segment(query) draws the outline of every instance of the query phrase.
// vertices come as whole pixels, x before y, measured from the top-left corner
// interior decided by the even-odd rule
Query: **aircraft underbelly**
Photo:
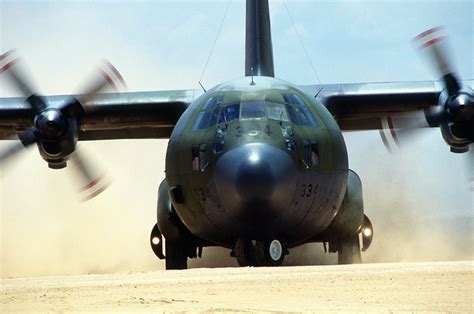
[[[336,214],[342,200],[346,185],[347,173],[342,171],[329,174],[322,174],[311,172],[299,171],[295,182],[293,191],[285,204],[276,204],[258,200],[248,202],[244,207],[240,208],[240,212],[236,212],[236,208],[229,208],[224,200],[219,196],[218,187],[215,180],[210,179],[206,188],[193,187],[192,180],[188,180],[188,189],[195,191],[191,194],[193,206],[178,206],[176,210],[183,222],[190,231],[197,236],[217,244],[231,247],[237,238],[258,239],[265,239],[280,236],[286,239],[289,246],[299,244],[323,231],[331,222]]]

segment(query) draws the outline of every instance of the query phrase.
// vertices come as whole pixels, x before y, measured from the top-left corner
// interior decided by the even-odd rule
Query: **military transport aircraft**
[[[454,153],[466,153],[474,140],[474,96],[469,83],[458,78],[444,49],[443,29],[438,27],[423,32],[414,39],[418,46],[429,55],[442,80],[434,82],[362,84],[340,84],[309,86],[297,86],[274,77],[273,58],[268,0],[247,0],[246,19],[245,77],[218,85],[198,96],[195,91],[177,91],[118,93],[99,93],[108,85],[125,84],[120,74],[111,64],[106,63],[97,79],[83,94],[63,96],[41,96],[33,89],[12,50],[1,54],[1,73],[8,76],[26,97],[1,99],[0,114],[0,139],[7,139],[16,134],[19,140],[0,153],[0,163],[5,164],[23,148],[36,144],[42,157],[52,169],[64,169],[72,160],[84,180],[83,189],[90,199],[105,190],[107,184],[76,151],[77,141],[117,139],[169,138],[166,159],[166,176],[159,188],[157,219],[150,236],[151,247],[159,259],[166,259],[166,269],[185,269],[189,258],[200,257],[204,246],[220,246],[228,248],[241,266],[276,266],[282,263],[289,248],[310,242],[323,242],[329,252],[337,252],[339,263],[360,263],[362,254],[370,245],[374,234],[372,224],[364,213],[361,180],[348,166],[348,155],[341,131],[380,130],[384,143],[398,141],[398,136],[419,128],[439,127],[445,141]]]

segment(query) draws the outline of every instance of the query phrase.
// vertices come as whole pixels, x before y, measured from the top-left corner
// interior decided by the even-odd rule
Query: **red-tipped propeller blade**
[[[85,157],[83,153],[79,153],[77,149],[71,156],[71,160],[73,163],[73,167],[77,174],[80,180],[80,185],[79,192],[81,195],[81,201],[85,202],[94,198],[100,194],[107,189],[111,182],[106,176],[103,172],[97,170],[96,166]]]
[[[128,87],[123,77],[120,73],[111,63],[106,60],[104,60],[88,81],[89,83],[82,90],[76,102],[69,103],[64,106],[67,110],[71,109],[76,112],[78,104],[83,111],[90,111],[93,109],[87,105],[96,95],[109,89],[111,89],[115,92],[119,92],[119,90],[127,90]]]
[[[389,116],[381,118],[381,125],[382,127],[379,132],[386,149],[391,153],[395,151],[413,137],[417,135],[421,129],[429,128],[430,126],[423,111],[417,111],[396,116]]]
[[[462,88],[455,74],[455,69],[453,64],[451,55],[449,52],[449,48],[446,42],[447,36],[445,28],[438,26],[440,27],[435,27],[423,32],[416,36],[413,40],[418,47],[424,54],[427,58],[430,66],[436,70],[438,77],[442,78],[444,82],[449,96],[454,95]]]

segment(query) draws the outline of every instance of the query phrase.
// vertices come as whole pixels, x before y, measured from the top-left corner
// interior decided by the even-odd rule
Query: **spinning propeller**
[[[467,86],[463,86],[456,73],[450,57],[448,51],[446,40],[447,37],[443,27],[435,27],[419,34],[412,40],[418,47],[427,59],[432,68],[435,69],[444,86],[444,91],[439,95],[438,105],[429,107],[423,111],[413,113],[406,116],[392,118],[400,123],[394,123],[391,116],[381,123],[385,129],[389,129],[397,145],[398,143],[398,137],[404,137],[411,136],[416,129],[428,127],[439,127],[445,142],[449,145],[452,152],[461,153],[467,152],[470,146],[474,141],[474,95],[472,90]],[[381,130],[382,138],[388,150],[390,150],[385,137]]]
[[[67,161],[72,160],[76,170],[82,182],[80,192],[85,194],[83,201],[88,200],[96,196],[106,189],[109,183],[100,172],[96,171],[91,163],[76,151],[79,132],[78,118],[84,113],[93,109],[87,105],[97,94],[110,87],[117,91],[118,83],[126,88],[125,81],[115,67],[105,60],[98,72],[92,79],[90,84],[79,96],[73,97],[58,106],[49,104],[46,99],[38,94],[22,68],[21,60],[16,58],[14,50],[10,50],[0,56],[0,74],[5,74],[19,91],[26,97],[26,101],[29,105],[32,119],[32,127],[22,131],[18,136],[18,140],[9,145],[7,149],[0,152],[0,165],[3,166],[24,148],[36,143],[42,158],[47,162],[49,167],[53,169],[61,169],[67,166]]]

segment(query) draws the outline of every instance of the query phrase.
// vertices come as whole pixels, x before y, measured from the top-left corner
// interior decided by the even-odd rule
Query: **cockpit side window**
[[[294,94],[282,94],[283,98],[286,104],[287,111],[288,111],[291,122],[298,125],[303,125],[307,126],[318,127],[316,120],[307,106],[299,96]]]
[[[298,95],[294,94],[284,94],[282,95],[285,102],[285,103],[302,107],[306,105],[305,104],[301,98]]]
[[[216,124],[219,113],[219,107],[218,107],[211,111],[203,111],[199,112],[196,118],[192,127],[192,131],[194,131],[208,128],[213,126]]]
[[[301,110],[304,115],[309,125],[313,126],[314,127],[318,127],[318,125],[314,117],[308,108],[306,106],[298,109],[300,112]]]
[[[287,104],[286,106],[290,119],[291,122],[295,124],[301,124],[299,120],[298,114],[296,110],[297,109],[292,106]]]
[[[231,121],[239,118],[240,104],[235,104],[224,107],[221,111],[221,112],[218,123],[227,123]]]
[[[251,101],[253,102],[249,102],[243,103],[241,105],[241,118],[244,119],[254,119],[258,120],[265,119],[266,115],[264,104],[263,102],[259,101]]]
[[[216,108],[223,103],[224,96],[216,96],[214,97],[212,97],[207,100],[202,109],[203,110],[211,110]]]
[[[219,114],[220,109],[219,105],[221,105],[223,101],[223,96],[216,96],[208,99],[204,105],[202,109],[198,114],[194,122],[191,130],[194,131],[199,130],[206,129],[215,125],[217,121]]]

